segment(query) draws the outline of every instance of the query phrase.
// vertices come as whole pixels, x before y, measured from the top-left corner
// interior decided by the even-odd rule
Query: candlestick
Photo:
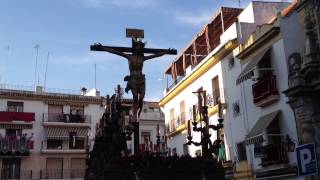
[[[157,124],[157,136],[160,136],[160,133],[159,124]]]
[[[191,129],[190,124],[190,120],[188,120],[188,135],[191,136]]]
[[[206,106],[207,104],[206,91],[203,91],[203,104],[204,102],[203,106]]]
[[[193,114],[193,121],[196,122],[196,107],[197,106],[193,105],[193,112],[192,110]]]

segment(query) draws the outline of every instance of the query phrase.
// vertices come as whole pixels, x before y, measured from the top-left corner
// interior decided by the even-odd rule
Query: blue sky
[[[124,87],[123,77],[128,74],[128,65],[126,60],[108,53],[96,52],[90,52],[89,46],[95,42],[99,42],[106,45],[123,46],[131,46],[131,41],[125,35],[125,27],[145,29],[145,41],[147,41],[147,47],[156,48],[175,48],[179,50],[183,49],[220,6],[238,7],[238,0],[202,0],[198,1],[190,0],[46,0],[30,0],[26,1],[16,0],[0,0],[0,83],[32,86],[34,82],[35,62],[36,52],[35,45],[39,43],[38,74],[40,85],[44,84],[44,75],[47,55],[50,51],[46,85],[48,87],[79,90],[81,87],[94,88],[94,64],[97,64],[97,89],[101,91],[102,95],[113,94],[115,85],[120,84]],[[147,79],[147,89],[146,100],[158,100],[162,97],[163,85],[162,80],[164,71],[175,57],[168,55],[145,63],[144,69]],[[248,4],[250,0],[243,0],[242,7]]]

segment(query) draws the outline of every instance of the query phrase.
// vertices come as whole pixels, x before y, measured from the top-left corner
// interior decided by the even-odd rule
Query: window
[[[240,161],[247,160],[246,149],[244,143],[242,142],[243,143],[238,143],[237,145],[238,159]]]
[[[229,70],[233,68],[235,64],[235,61],[233,56],[232,58],[230,58],[228,62],[228,66]]]
[[[1,179],[20,179],[20,173],[21,159],[19,158],[4,158],[2,161],[2,170]]]
[[[287,153],[283,143],[282,142],[280,134],[281,134],[280,129],[279,123],[279,119],[277,116],[277,118],[273,120],[266,130],[267,130],[268,137],[267,141],[268,145],[262,147],[264,155],[261,159],[261,165],[263,166],[267,166],[277,164],[286,163],[288,162]]]
[[[22,133],[22,129],[6,129],[6,136],[15,136],[23,134]]]
[[[53,105],[49,104],[48,107],[48,121],[51,122],[62,122],[66,120],[64,120],[63,111],[63,106],[61,105]]]
[[[69,148],[71,149],[75,149],[76,147],[77,137],[75,136],[77,136],[76,132],[70,132],[69,135]]]
[[[219,80],[218,76],[217,76],[213,78],[212,81],[212,91],[213,105],[216,105],[221,102],[220,95]]]
[[[149,132],[141,132],[141,143],[149,143],[150,141],[151,133]]]
[[[42,174],[44,178],[40,178],[43,179],[62,179],[63,175],[63,158],[47,158],[46,163],[46,170],[44,174]]]
[[[62,149],[62,142],[63,144],[62,140],[49,139],[48,141],[47,139],[47,149]]]
[[[75,149],[85,149],[85,142],[84,138],[79,139],[81,138],[76,138],[76,144]]]
[[[151,132],[141,132],[141,143],[145,145],[145,150],[147,151],[151,151],[152,149],[151,134]]]
[[[70,109],[70,114],[73,115],[77,115],[75,114],[79,115],[82,115],[83,117],[84,113],[84,107],[82,106],[71,106]]]
[[[258,68],[258,79],[264,79],[262,78],[267,77],[271,75],[272,75],[271,57],[271,49],[269,49],[264,55],[259,62],[257,66]]]
[[[7,111],[10,112],[23,112],[23,104],[25,103],[21,102],[16,102],[8,101],[7,104]]]
[[[185,111],[185,101],[184,100],[180,102],[180,123],[183,124],[184,124],[186,120]]]
[[[171,109],[170,110],[170,120],[169,124],[171,125],[169,125],[170,131],[171,132],[175,129],[174,116],[174,108],[173,108]]]

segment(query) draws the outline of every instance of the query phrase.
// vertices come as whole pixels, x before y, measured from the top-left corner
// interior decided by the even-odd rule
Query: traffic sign
[[[318,169],[317,166],[317,161],[315,148],[315,144],[305,144],[296,148],[297,157],[298,165],[298,175],[301,176],[306,176],[313,175],[317,174]]]

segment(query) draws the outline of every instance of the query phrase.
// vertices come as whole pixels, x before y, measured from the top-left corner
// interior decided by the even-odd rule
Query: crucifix
[[[130,74],[124,77],[124,79],[127,83],[125,90],[127,94],[130,90],[133,96],[132,113],[132,120],[138,124],[138,118],[142,110],[143,105],[143,101],[145,94],[145,75],[142,73],[144,61],[148,60],[162,56],[166,54],[175,55],[177,54],[177,50],[173,49],[163,49],[145,48],[146,43],[141,41],[144,37],[144,30],[136,29],[126,29],[126,37],[132,39],[132,47],[103,46],[99,43],[95,44],[90,47],[92,51],[103,51],[107,52],[126,58],[128,61]]]

